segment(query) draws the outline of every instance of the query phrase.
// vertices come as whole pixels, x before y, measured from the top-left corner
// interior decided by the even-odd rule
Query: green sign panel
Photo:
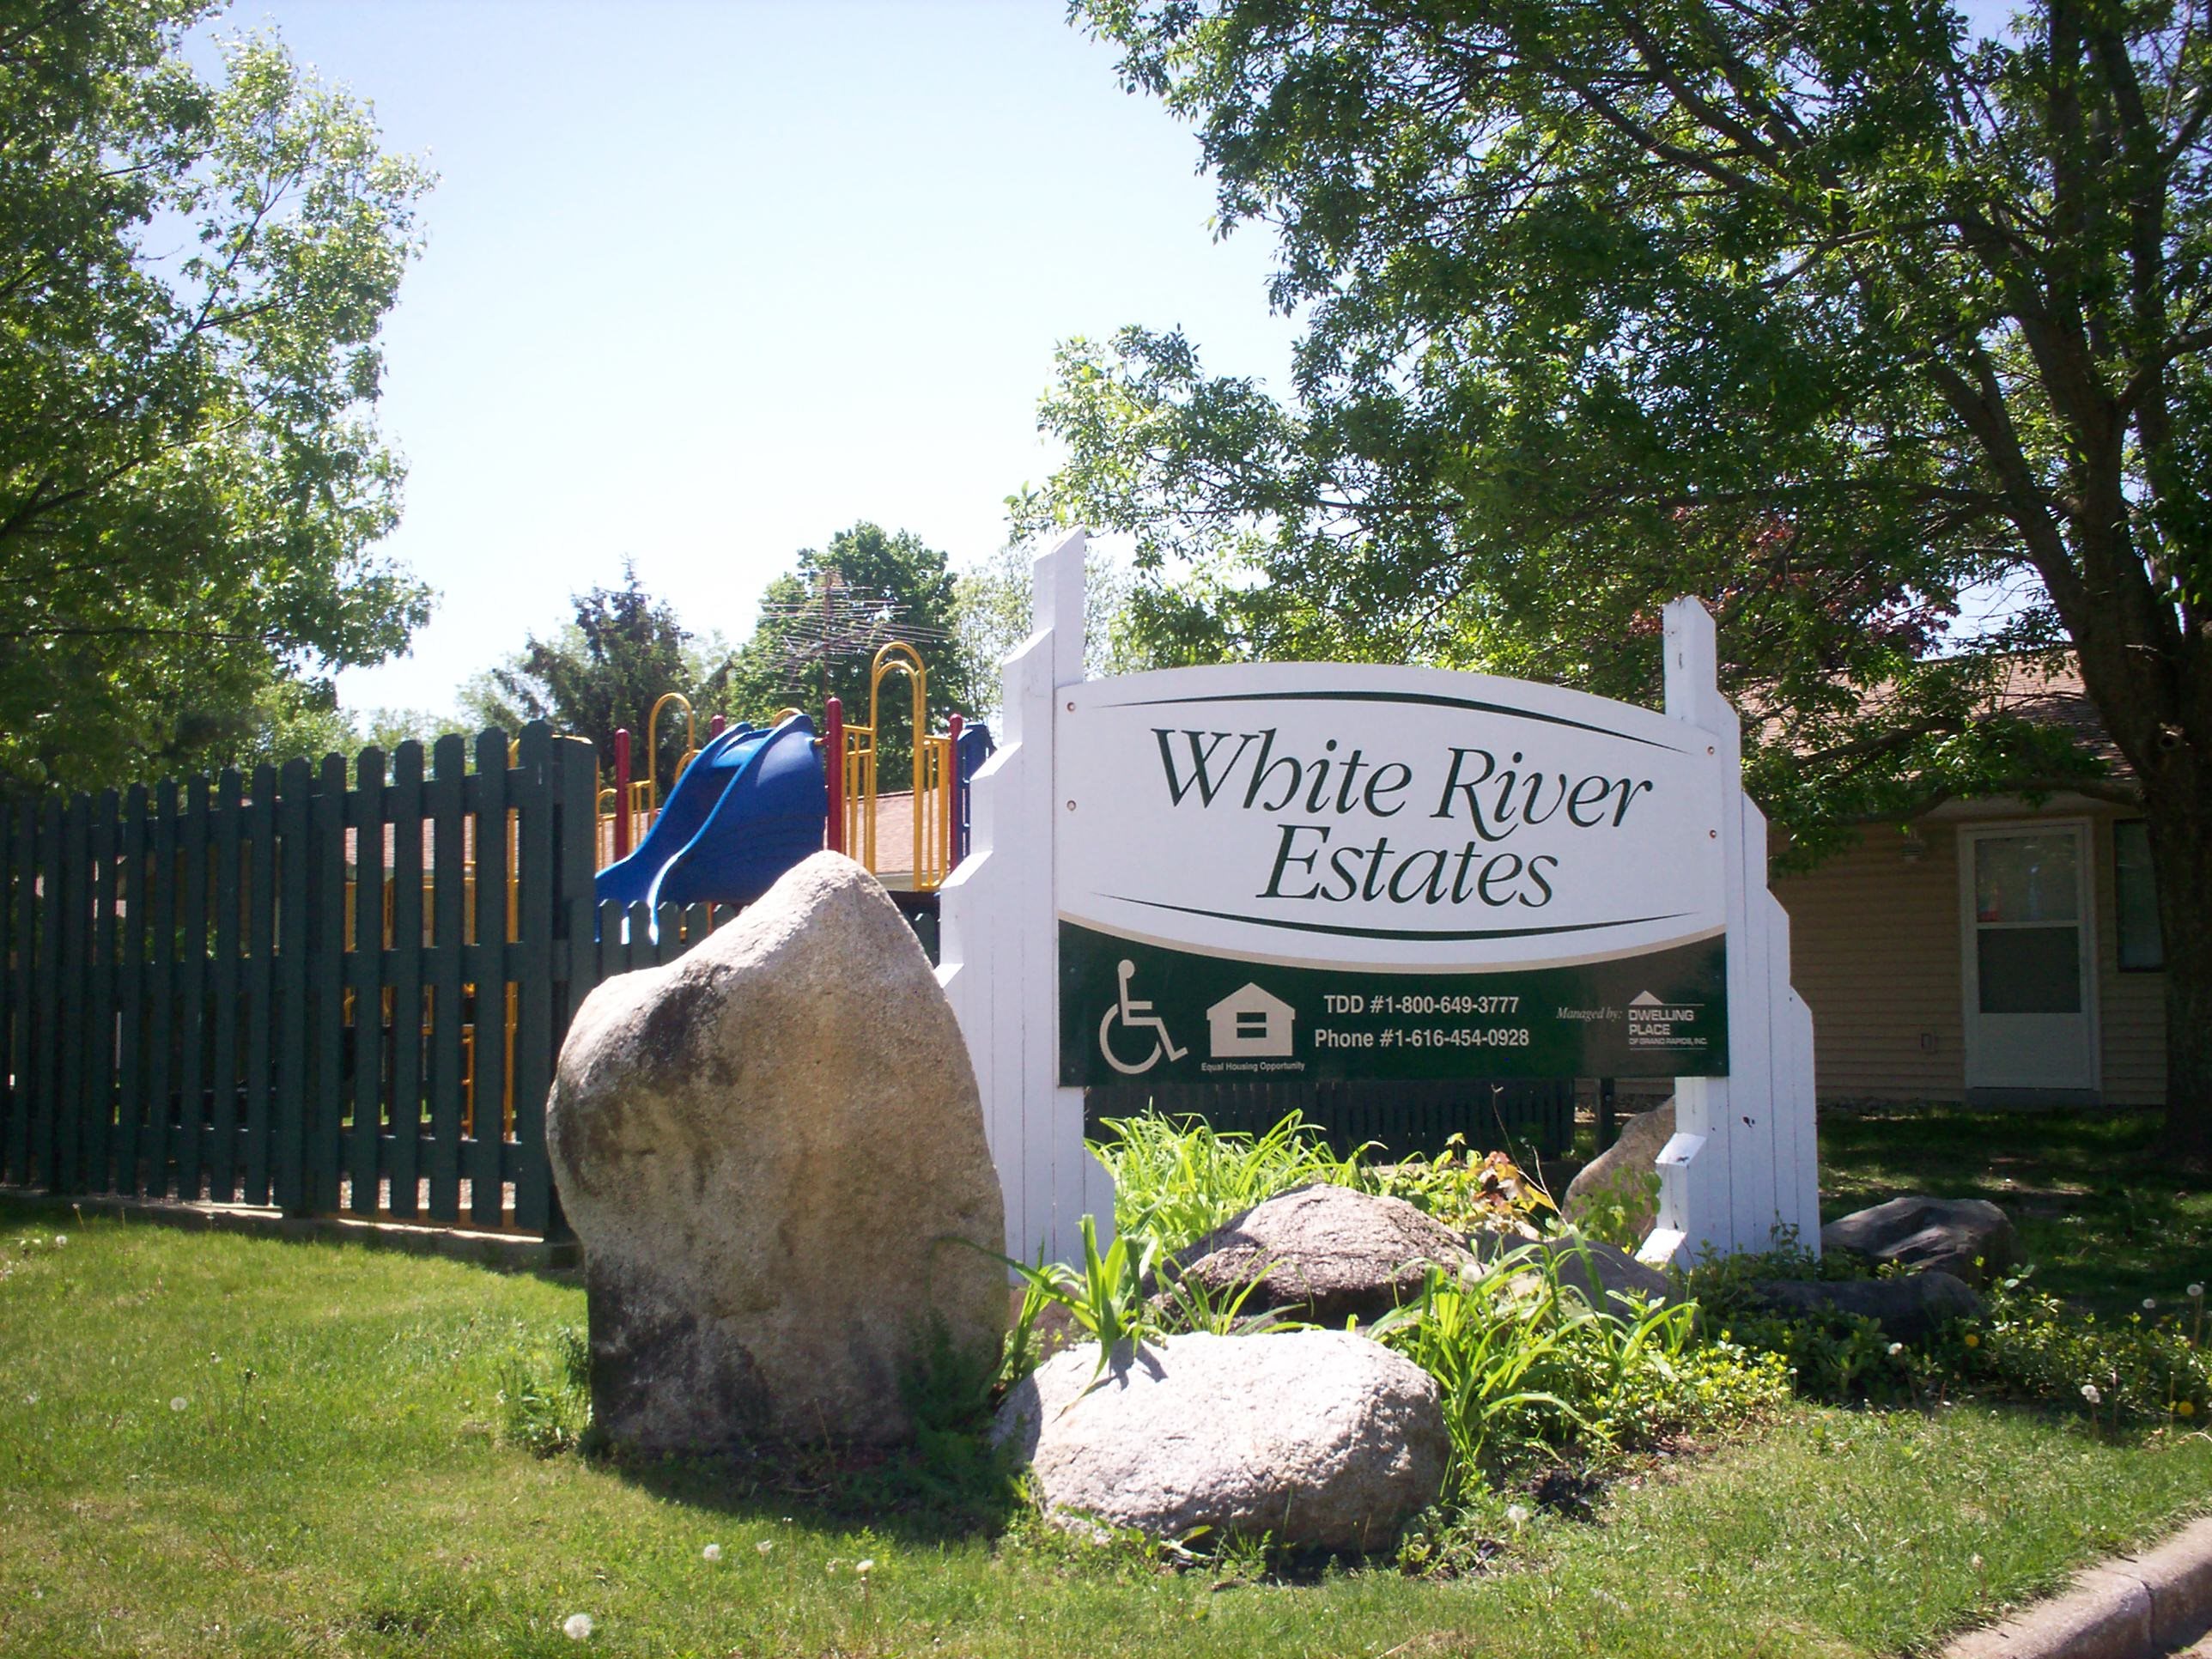
[[[1227,1082],[1266,1079],[1626,1077],[1726,1075],[1725,949],[1722,936],[1582,964],[1462,972],[1292,966],[1170,947],[1104,933],[1063,921],[1060,925],[1060,1081],[1066,1087],[1133,1081]]]

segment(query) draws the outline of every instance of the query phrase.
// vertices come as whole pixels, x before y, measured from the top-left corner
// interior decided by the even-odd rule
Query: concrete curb
[[[0,1187],[0,1196],[60,1212],[116,1217],[189,1231],[224,1231],[278,1238],[341,1240],[375,1249],[450,1258],[507,1271],[548,1271],[579,1267],[581,1246],[574,1239],[548,1240],[532,1236],[340,1217],[294,1218],[272,1208],[124,1200],[109,1197],[67,1198]]]
[[[1971,1632],[1943,1649],[1943,1659],[2144,1659],[2176,1650],[2212,1628],[2212,1516],[2197,1520],[2151,1549],[2100,1564],[2077,1575],[2068,1592],[2028,1608],[2002,1625]]]

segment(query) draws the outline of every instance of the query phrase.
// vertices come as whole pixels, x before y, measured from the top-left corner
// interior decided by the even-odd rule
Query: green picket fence
[[[0,1184],[47,1192],[273,1206],[294,1215],[352,1214],[553,1233],[562,1228],[544,1148],[544,1107],[560,1043],[582,997],[605,975],[678,955],[720,919],[704,907],[666,908],[655,942],[643,908],[595,903],[596,767],[591,745],[533,724],[514,740],[497,730],[421,744],[240,773],[17,809],[0,824]]]

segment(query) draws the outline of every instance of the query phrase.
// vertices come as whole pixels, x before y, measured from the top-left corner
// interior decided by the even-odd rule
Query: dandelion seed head
[[[864,1577],[872,1571],[876,1564],[871,1558],[862,1559],[855,1563],[854,1570],[856,1574]]]
[[[1526,1506],[1516,1503],[1507,1508],[1506,1517],[1510,1523],[1516,1527],[1525,1524],[1529,1518],[1530,1512]]]
[[[2204,1285],[2200,1282],[2191,1284],[2187,1288],[2187,1294],[2192,1299],[2202,1300],[2205,1293]]]
[[[756,1546],[757,1552],[763,1557],[768,1556],[775,1548],[774,1540],[763,1538]]]
[[[2081,1385],[2080,1392],[2086,1401],[2093,1407],[2101,1403],[2101,1392],[2094,1383],[2086,1382]]]
[[[704,1547],[702,1553],[703,1559],[710,1563],[719,1561],[722,1555],[721,1547],[717,1543],[709,1543]]]
[[[57,1248],[65,1247],[68,1243],[69,1240],[67,1234],[58,1233],[52,1237],[52,1243]]]
[[[169,1408],[174,1413],[183,1413],[187,1407],[188,1401],[183,1396],[172,1397],[169,1402]]]
[[[1904,1352],[1904,1344],[1900,1341],[1893,1341],[1888,1346],[1887,1352],[1890,1357],[1895,1358],[1900,1356]]]
[[[562,1628],[565,1635],[573,1640],[581,1641],[589,1638],[593,1630],[593,1621],[587,1613],[577,1613],[570,1615],[563,1621]]]
[[[2142,1305],[2144,1310],[2148,1311],[2154,1310],[2157,1304],[2155,1297],[2145,1297],[2142,1301]]]

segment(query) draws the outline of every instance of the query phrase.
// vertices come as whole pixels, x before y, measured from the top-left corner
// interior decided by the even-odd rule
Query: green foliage
[[[1656,1171],[1623,1169],[1616,1178],[1588,1189],[1577,1200],[1577,1227],[1588,1237],[1634,1252],[1651,1230],[1656,1218],[1662,1183]]]
[[[1832,1252],[1816,1260],[1791,1243],[1772,1253],[1727,1258],[1694,1269],[1688,1280],[1709,1323],[1746,1348],[1778,1357],[1788,1365],[1800,1395],[1827,1403],[1896,1406],[1954,1396],[2015,1400],[2051,1406],[2105,1421],[2203,1423],[2212,1407],[2212,1364],[2203,1350],[2203,1297],[2181,1298],[2161,1312],[2156,1304],[2112,1319],[2036,1288],[2032,1268],[2004,1278],[1985,1291],[1983,1316],[1954,1322],[1925,1343],[1897,1342],[1869,1318],[1832,1310],[1782,1314],[1759,1305],[1749,1287],[1759,1279],[1863,1278],[1865,1266],[1845,1252]]]
[[[1376,1324],[1373,1334],[1436,1376],[1452,1438],[1454,1490],[1573,1449],[1596,1455],[1650,1444],[1684,1431],[1731,1426],[1775,1410],[1787,1395],[1787,1381],[1778,1363],[1726,1342],[1692,1346],[1697,1309],[1638,1304],[1625,1315],[1607,1297],[1595,1307],[1577,1286],[1560,1283],[1560,1256],[1525,1246],[1497,1255],[1472,1279],[1431,1273],[1420,1297]]]
[[[0,787],[98,787],[251,756],[273,690],[392,654],[428,614],[427,591],[371,550],[397,520],[401,470],[370,419],[381,374],[376,334],[418,244],[413,214],[429,178],[414,161],[380,154],[368,106],[313,79],[270,35],[226,42],[220,79],[203,80],[180,49],[182,34],[211,9],[186,0],[143,0],[142,4],[13,6],[0,36]]]
[[[1478,1158],[1468,1152],[1463,1134],[1449,1135],[1443,1151],[1435,1155],[1411,1154],[1390,1164],[1369,1164],[1358,1151],[1349,1162],[1353,1183],[1366,1191],[1404,1200],[1462,1236],[1479,1231],[1534,1238],[1557,1220],[1558,1209],[1547,1192],[1519,1169],[1507,1154],[1494,1150]]]
[[[795,570],[772,580],[763,595],[761,620],[731,665],[728,694],[732,713],[761,722],[785,706],[803,708],[820,717],[826,694],[839,697],[848,723],[869,721],[872,659],[882,647],[895,640],[909,640],[926,664],[930,723],[940,732],[949,712],[973,713],[979,707],[978,684],[996,665],[977,664],[967,640],[990,636],[1005,626],[1010,596],[970,593],[969,605],[982,614],[972,629],[963,630],[962,598],[945,556],[908,531],[890,532],[866,521],[833,535],[826,550],[800,549]],[[913,740],[912,689],[905,673],[888,673],[881,687],[878,761],[878,787],[892,791],[910,787]],[[825,628],[818,610],[827,599],[832,620]]]
[[[591,1426],[589,1346],[583,1329],[563,1325],[540,1340],[520,1334],[498,1363],[496,1385],[503,1442],[544,1458],[556,1455],[581,1445]]]
[[[1936,1377],[1983,1394],[2051,1403],[2109,1424],[2166,1421],[2181,1427],[2202,1427],[2212,1420],[2212,1358],[2203,1347],[2205,1310],[2203,1291],[2162,1310],[2155,1304],[2113,1320],[2079,1312],[2033,1285],[2027,1273],[2003,1279],[1989,1294],[1985,1316],[1953,1328],[1929,1357],[1928,1368]]]
[[[1358,1185],[1358,1157],[1340,1158],[1329,1151],[1318,1129],[1294,1111],[1261,1136],[1218,1132],[1200,1117],[1170,1118],[1155,1112],[1104,1121],[1114,1139],[1091,1146],[1116,1182],[1116,1240],[1143,1239],[1153,1251],[1172,1255],[1237,1214],[1279,1192],[1318,1182]]]
[[[976,718],[994,721],[1000,717],[1000,665],[1030,636],[1032,621],[1032,560],[1036,549],[1025,544],[1011,544],[955,578],[955,636],[973,672],[972,712]],[[1095,544],[1087,554],[1085,577],[1085,674],[1091,678],[1105,678],[1168,665],[1150,659],[1130,634],[1127,610],[1131,590],[1130,573]]]
[[[631,732],[634,777],[640,782],[647,776],[647,747],[652,708],[664,694],[679,693],[694,705],[696,730],[688,733],[679,709],[670,707],[659,721],[659,752],[653,758],[653,774],[664,793],[672,787],[689,736],[704,744],[708,716],[724,698],[730,672],[726,654],[684,629],[672,605],[652,597],[641,586],[633,562],[624,561],[623,585],[574,596],[574,620],[550,641],[532,636],[522,651],[463,688],[465,709],[478,723],[515,732],[532,720],[549,720],[559,731],[590,738],[611,781],[614,763],[614,734],[618,728]]]
[[[2078,643],[2089,689],[2122,750],[2148,771],[2160,729],[2184,740],[2197,779],[2212,750],[2194,635],[2212,584],[2212,375],[2193,298],[2212,245],[2212,135],[2199,118],[2212,53],[2185,10],[2034,8],[1992,40],[1953,5],[1698,3],[1630,17],[1567,3],[1426,8],[1412,0],[1077,0],[1079,18],[1120,52],[1122,79],[1194,126],[1224,228],[1265,225],[1279,237],[1269,301],[1304,324],[1291,398],[1206,372],[1181,333],[1139,328],[1065,346],[1041,419],[1068,458],[1046,487],[1014,504],[1019,528],[1082,522],[1131,532],[1158,580],[1143,599],[1154,635],[1203,656],[1357,656],[1528,672],[1648,702],[1658,689],[1658,604],[1687,592],[1717,607],[1726,678],[1749,714],[1750,783],[1805,856],[1834,847],[1866,816],[1914,811],[1949,793],[2094,775],[2100,769],[2065,735],[1989,714],[2007,655]],[[1996,593],[1996,623],[1960,619]]]
[[[1079,1223],[1084,1260],[1079,1266],[1055,1263],[1032,1266],[1000,1256],[1024,1284],[1024,1304],[1010,1342],[1007,1376],[1012,1381],[1035,1363],[1030,1340],[1037,1313],[1048,1305],[1060,1308],[1098,1350],[1097,1366],[1102,1373],[1115,1347],[1158,1330],[1158,1320],[1146,1301],[1149,1278],[1157,1256],[1157,1246],[1147,1237],[1118,1234],[1104,1253],[1098,1247],[1095,1219],[1086,1212]]]

